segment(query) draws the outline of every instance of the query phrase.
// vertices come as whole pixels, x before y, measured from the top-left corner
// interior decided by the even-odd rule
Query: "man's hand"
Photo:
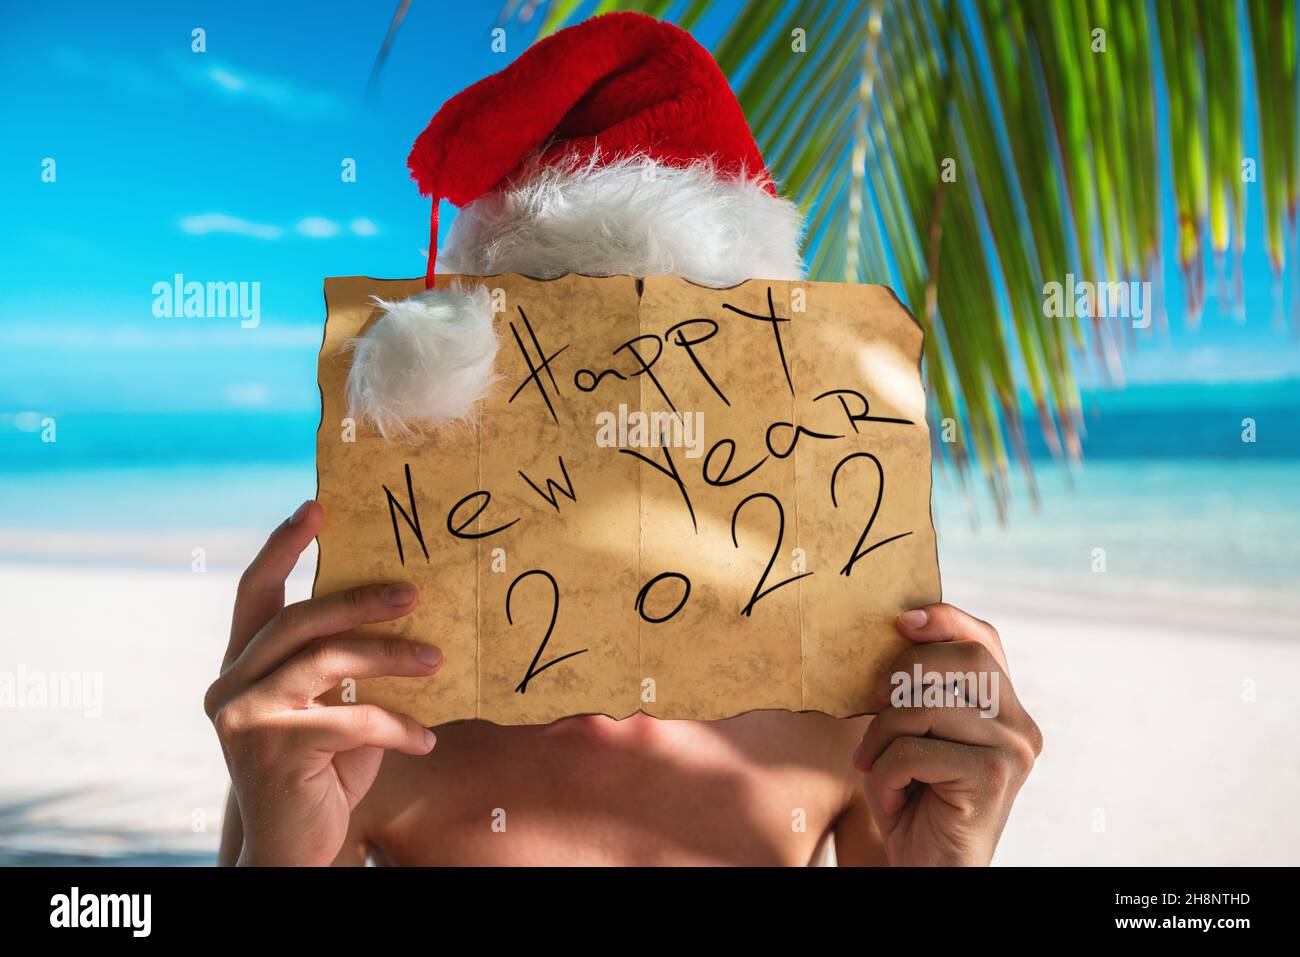
[[[350,815],[375,780],[386,748],[412,755],[428,754],[435,736],[413,720],[371,705],[324,706],[315,700],[347,677],[428,676],[441,666],[439,649],[409,641],[348,636],[358,626],[402,618],[418,606],[418,592],[411,584],[369,585],[284,606],[284,583],[299,556],[319,530],[324,512],[310,501],[273,532],[262,551],[243,575],[235,602],[230,640],[220,676],[207,691],[204,708],[219,734],[244,830],[239,864],[327,865],[336,858],[346,838]]]
[[[938,604],[901,614],[896,627],[913,644],[896,659],[876,692],[877,715],[871,722],[853,756],[854,766],[865,774],[865,796],[892,865],[986,865],[990,861],[1014,799],[1042,749],[1042,734],[1016,697],[1008,676],[1004,653],[996,629],[950,605]],[[891,702],[895,674],[905,673],[911,683],[918,663],[923,673],[968,675],[973,672],[980,688],[993,691],[997,716],[984,716],[980,702],[959,700],[914,707],[910,696],[901,708]],[[959,691],[968,695],[967,676],[958,681]]]

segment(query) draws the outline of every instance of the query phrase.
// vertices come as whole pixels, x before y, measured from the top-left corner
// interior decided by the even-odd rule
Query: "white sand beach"
[[[946,597],[1000,627],[1017,688],[1044,730],[1046,751],[1017,803],[995,862],[1003,865],[1300,864],[1300,833],[1291,820],[1300,801],[1300,698],[1294,693],[1300,658],[1294,618],[1232,610],[1218,615],[1192,604],[1071,598],[1023,586],[1012,594],[980,582],[976,568],[949,563],[944,572]],[[225,540],[205,573],[189,571],[189,537],[180,536],[174,569],[144,566],[110,568],[103,553],[91,564],[32,561],[0,563],[0,604],[5,609],[0,670],[103,672],[103,715],[87,716],[82,710],[26,707],[0,709],[0,746],[6,758],[0,781],[0,862],[205,863],[214,860],[226,771],[200,701],[222,655],[238,567],[232,559],[257,543]],[[310,552],[290,581],[290,599],[307,596],[315,561]]]

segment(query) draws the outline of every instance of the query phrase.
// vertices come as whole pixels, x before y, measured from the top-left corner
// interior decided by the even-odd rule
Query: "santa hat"
[[[577,24],[535,44],[505,69],[467,88],[444,104],[415,142],[408,163],[422,194],[433,200],[426,292],[400,303],[381,303],[387,313],[356,343],[348,385],[352,414],[374,423],[385,435],[417,433],[423,425],[464,417],[490,387],[496,347],[490,304],[483,290],[435,287],[435,271],[480,276],[515,273],[546,279],[572,272],[588,275],[677,275],[704,285],[727,287],[751,278],[794,279],[804,274],[798,248],[802,222],[794,205],[778,196],[734,94],[712,56],[685,31],[641,13],[611,13]],[[440,253],[438,247],[438,204],[445,198],[462,208]]]

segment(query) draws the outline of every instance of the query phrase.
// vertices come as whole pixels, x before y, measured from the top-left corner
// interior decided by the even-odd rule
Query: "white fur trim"
[[[494,382],[493,363],[498,349],[489,291],[481,285],[469,290],[456,287],[433,289],[401,301],[374,300],[386,312],[363,336],[349,343],[354,353],[346,387],[351,417],[374,424],[386,438],[414,438],[422,425],[465,419]]]
[[[805,272],[798,249],[803,219],[794,203],[766,192],[762,184],[744,175],[724,176],[707,162],[683,168],[667,166],[638,156],[598,165],[598,161],[531,168],[508,185],[465,206],[457,216],[437,261],[441,272],[481,276],[515,273],[548,280],[570,272],[591,275],[675,275],[703,285],[726,288],[752,278],[801,279]]]

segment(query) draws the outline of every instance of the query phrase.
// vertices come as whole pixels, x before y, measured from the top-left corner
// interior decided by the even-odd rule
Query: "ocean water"
[[[963,594],[971,583],[1001,595],[1050,592],[1085,598],[1097,603],[1122,602],[1147,606],[1146,618],[1162,618],[1175,608],[1193,624],[1216,625],[1205,614],[1273,619],[1273,632],[1300,635],[1300,514],[1296,494],[1300,481],[1300,460],[1277,459],[1236,462],[1212,459],[1139,460],[1118,458],[1089,462],[1069,478],[1045,468],[1038,476],[1040,500],[1035,509],[1022,494],[1005,522],[973,518],[969,498],[941,480],[932,498],[945,592]]]
[[[1196,594],[1201,600],[1260,604],[1291,615],[1300,572],[1300,381],[1256,384],[1151,386],[1087,395],[1084,462],[1070,467],[1051,460],[1034,424],[1030,426],[1037,504],[1023,475],[1013,475],[1010,511],[1000,522],[978,474],[959,484],[951,468],[935,468],[934,511],[946,584],[968,578],[997,580],[1005,587],[1053,588],[1096,596]],[[315,491],[314,444],[316,413],[154,414],[71,413],[57,417],[57,442],[42,442],[38,423],[0,418],[0,553],[22,559],[23,544],[49,536],[148,536],[202,529],[262,535]],[[1243,441],[1243,420],[1254,421],[1254,442]]]
[[[318,413],[237,414],[223,413],[73,413],[57,415],[56,442],[42,442],[39,424],[31,432],[0,421],[0,531],[105,534],[148,534],[193,529],[268,530],[316,490],[314,451]]]
[[[1285,381],[1258,384],[1151,386],[1085,396],[1085,459],[1075,466],[1052,462],[1034,424],[1028,427],[1034,459],[1035,499],[1023,474],[1013,474],[1010,512],[999,522],[978,477],[963,488],[950,470],[936,471],[933,507],[942,564],[989,587],[1051,589],[1099,600],[1127,599],[1167,608],[1177,602],[1192,618],[1199,607],[1281,618],[1282,631],[1300,631],[1300,382]]]

